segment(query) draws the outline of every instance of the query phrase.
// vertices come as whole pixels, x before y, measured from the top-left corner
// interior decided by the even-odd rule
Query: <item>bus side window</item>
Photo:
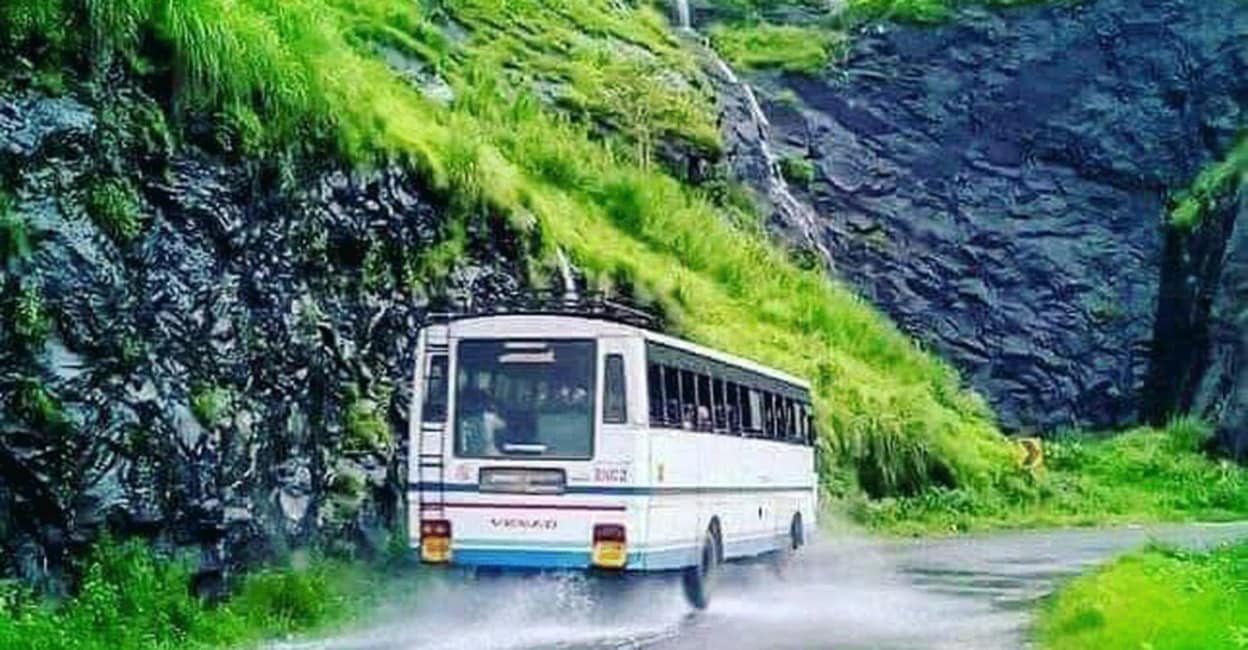
[[[763,434],[765,438],[776,438],[776,417],[775,400],[771,398],[771,393],[763,393]]]
[[[663,366],[664,386],[664,422],[667,427],[680,428],[680,390],[679,371],[669,366]]]
[[[785,438],[791,443],[801,442],[801,438],[797,434],[797,404],[791,399],[785,399],[784,404],[785,426],[787,434]]]
[[[713,430],[712,412],[713,411],[711,381],[710,377],[706,375],[698,375],[696,379],[697,383],[697,429],[700,431],[709,431]]]
[[[448,392],[448,355],[439,354],[430,357],[423,387],[425,391],[422,412],[422,419],[426,422],[445,422],[447,414]]]
[[[806,408],[804,404],[796,404],[796,415],[797,435],[795,442],[805,444],[807,440],[807,425],[808,421]]]
[[[697,401],[695,375],[689,370],[680,370],[680,426],[685,429],[692,430],[696,428],[697,416],[696,418]]]
[[[739,435],[742,431],[741,422],[741,416],[739,394],[739,389],[738,385],[732,382],[725,382],[726,398],[726,402],[727,428],[730,433]]]
[[[651,362],[648,366],[647,379],[647,390],[649,401],[649,417],[651,426],[661,426],[664,421],[664,393],[663,368],[657,364]]]
[[[787,415],[785,409],[785,400],[778,395],[773,395],[773,409],[775,416],[775,427],[774,438],[778,440],[787,440]]]
[[[752,389],[745,389],[745,396],[746,398],[743,402],[745,428],[747,432],[754,435],[758,435],[763,431],[762,418],[763,411],[762,404],[762,396],[759,391]]]
[[[623,424],[627,422],[627,397],[624,361],[622,354],[608,354],[605,361],[604,374],[604,388],[603,423]]]
[[[807,444],[813,446],[817,444],[818,436],[818,429],[814,415],[813,410],[809,410],[807,415],[808,421],[807,430],[808,428]]]
[[[712,379],[713,387],[713,405],[714,429],[718,432],[725,432],[728,428],[724,380],[717,378]]]

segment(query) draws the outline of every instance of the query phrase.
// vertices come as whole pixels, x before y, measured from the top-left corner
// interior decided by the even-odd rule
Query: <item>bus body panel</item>
[[[792,515],[800,513],[805,530],[815,525],[815,482],[812,450],[809,446],[730,434],[655,427],[650,422],[647,371],[647,343],[654,341],[777,378],[807,390],[803,382],[743,360],[619,323],[571,317],[506,315],[465,319],[427,328],[419,335],[411,423],[408,498],[412,546],[420,547],[420,521],[435,519],[450,522],[452,564],[542,569],[590,569],[595,525],[624,525],[627,538],[627,571],[656,571],[678,569],[695,564],[708,527],[718,521],[725,560],[772,552],[787,542]],[[461,457],[456,454],[455,417],[460,382],[458,344],[465,340],[556,340],[591,339],[595,342],[592,457],[587,459],[492,457]],[[566,483],[561,494],[517,493],[483,490],[482,470],[520,473],[562,470]],[[449,388],[443,422],[426,422],[420,405],[427,387],[428,358],[439,351],[446,356]],[[605,363],[609,355],[618,355],[625,367],[626,421],[604,422]]]

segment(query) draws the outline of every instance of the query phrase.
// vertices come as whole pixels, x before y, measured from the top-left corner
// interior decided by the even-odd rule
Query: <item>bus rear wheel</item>
[[[721,555],[719,537],[716,529],[712,526],[707,532],[699,556],[698,563],[685,569],[682,582],[685,597],[691,606],[699,610],[707,609],[718,573]]]
[[[796,551],[804,545],[804,532],[800,512],[793,516],[790,524],[788,536],[771,556],[771,567],[776,576],[782,578],[788,578],[788,570]]]

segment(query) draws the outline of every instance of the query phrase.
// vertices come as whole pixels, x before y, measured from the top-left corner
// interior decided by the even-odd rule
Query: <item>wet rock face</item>
[[[352,552],[376,552],[400,518],[402,464],[415,338],[431,289],[418,271],[421,254],[438,241],[444,216],[416,179],[397,167],[360,175],[337,169],[300,170],[284,180],[273,170],[160,137],[160,124],[140,123],[159,113],[139,92],[125,89],[92,99],[82,96],[53,99],[22,91],[0,97],[0,189],[7,189],[29,241],[29,255],[12,255],[0,268],[4,321],[0,326],[0,572],[36,578],[94,539],[104,525],[201,551],[204,574],[211,579],[230,567],[309,541]],[[516,290],[522,274],[512,258],[489,245],[490,236],[471,237],[478,246],[440,291],[486,299]],[[118,237],[108,223],[99,187],[116,187],[119,181],[134,189],[122,203],[140,216],[141,230],[132,238]],[[346,414],[352,407],[388,426],[389,440],[368,439],[353,431]],[[30,336],[20,299],[36,295],[46,333]]]
[[[990,400],[1006,428],[1050,430],[1064,426],[1113,427],[1138,422],[1150,364],[1165,238],[1163,222],[1167,192],[1187,186],[1203,166],[1228,151],[1239,127],[1248,122],[1248,5],[1232,0],[1100,0],[1075,6],[965,11],[951,25],[940,27],[874,26],[856,37],[848,60],[825,78],[787,77],[761,82],[774,98],[787,89],[799,99],[767,102],[774,135],[789,155],[806,157],[816,166],[816,179],[805,196],[824,218],[824,234],[838,271],[910,333],[929,343],[958,366],[970,383]]]

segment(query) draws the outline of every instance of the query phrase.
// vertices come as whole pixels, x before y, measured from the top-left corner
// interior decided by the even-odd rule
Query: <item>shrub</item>
[[[361,452],[382,451],[390,447],[393,440],[391,429],[385,417],[384,405],[367,397],[355,396],[349,400],[345,417],[345,445],[348,450]]]
[[[200,384],[193,389],[190,399],[191,411],[202,425],[210,429],[216,428],[224,424],[233,409],[234,393],[228,388],[204,384]]]
[[[781,173],[788,182],[794,185],[804,188],[808,188],[814,180],[815,176],[815,168],[813,163],[805,158],[791,157],[783,157],[779,162]]]
[[[0,191],[0,272],[5,265],[11,267],[15,262],[19,262],[29,258],[31,251],[31,243],[27,223],[23,216],[13,210],[10,200]]]
[[[18,414],[31,424],[47,432],[58,430],[64,427],[67,421],[61,405],[55,397],[39,380],[30,378],[23,380],[15,394],[14,406]]]
[[[97,182],[89,188],[87,204],[88,212],[98,227],[106,233],[118,244],[128,243],[140,234],[142,227],[141,205],[137,192],[128,180],[114,178]]]
[[[21,283],[16,295],[12,298],[10,307],[12,328],[19,341],[29,349],[35,349],[42,346],[51,330],[51,322],[45,306],[41,286],[35,282],[30,280]]]

